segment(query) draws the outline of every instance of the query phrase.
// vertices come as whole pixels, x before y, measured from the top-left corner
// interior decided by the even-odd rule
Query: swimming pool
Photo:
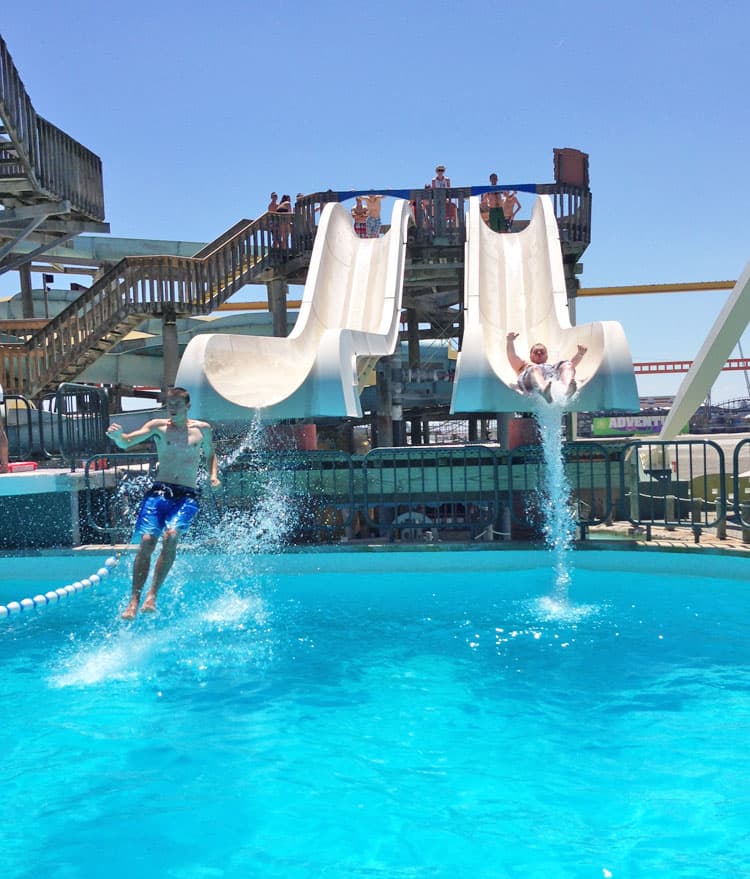
[[[736,877],[750,870],[750,757],[750,604],[747,560],[717,555],[578,551],[565,612],[545,603],[553,582],[548,553],[433,549],[427,551],[313,552],[249,556],[182,553],[162,593],[160,615],[125,624],[117,616],[128,593],[130,565],[126,560],[102,583],[49,608],[0,620],[3,697],[0,873],[5,879],[109,877],[415,877]],[[95,570],[103,561],[64,556],[13,560],[14,598]]]

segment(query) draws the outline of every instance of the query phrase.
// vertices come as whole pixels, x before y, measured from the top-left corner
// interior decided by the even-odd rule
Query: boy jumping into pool
[[[565,389],[565,395],[568,399],[575,394],[578,388],[576,380],[576,368],[587,351],[586,347],[579,344],[575,355],[569,360],[564,360],[554,364],[547,363],[548,351],[542,343],[535,343],[530,350],[530,361],[523,360],[515,351],[515,341],[519,334],[514,332],[508,332],[506,345],[508,360],[518,376],[518,386],[526,394],[537,392],[549,403],[553,402],[551,390],[553,381],[559,381]]]
[[[205,456],[212,488],[220,485],[217,460],[213,445],[211,426],[207,422],[188,419],[187,414],[190,404],[189,393],[182,388],[174,387],[167,392],[166,403],[168,417],[151,420],[135,431],[125,434],[121,426],[113,423],[106,433],[119,448],[126,449],[150,439],[155,441],[158,458],[158,477],[144,498],[139,511],[133,539],[141,537],[134,563],[131,600],[122,615],[122,619],[131,620],[137,615],[142,591],[149,574],[151,557],[161,535],[163,548],[156,563],[151,584],[141,609],[143,613],[155,612],[157,594],[174,562],[179,536],[186,531],[199,509],[196,483],[201,454]]]

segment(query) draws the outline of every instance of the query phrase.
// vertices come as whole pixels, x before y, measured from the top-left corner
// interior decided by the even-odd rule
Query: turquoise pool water
[[[545,602],[553,582],[547,552],[429,552],[307,553],[249,557],[182,553],[164,588],[159,616],[124,624],[118,618],[129,589],[130,563],[125,559],[107,580],[50,608],[0,619],[3,709],[0,874],[5,879],[272,877],[572,877],[734,877],[750,873],[750,621],[747,559],[629,552],[576,552],[567,609]],[[25,597],[86,575],[102,565],[103,557],[3,558],[3,601]]]

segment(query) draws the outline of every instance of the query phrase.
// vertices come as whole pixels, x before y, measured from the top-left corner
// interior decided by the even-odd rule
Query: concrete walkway
[[[625,545],[634,544],[663,548],[678,548],[704,549],[708,551],[720,550],[750,556],[750,543],[743,543],[741,530],[728,529],[726,539],[720,539],[716,533],[716,529],[705,529],[701,532],[699,542],[695,543],[695,536],[689,528],[682,527],[669,530],[661,526],[652,526],[651,531],[651,539],[647,541],[645,528],[635,530],[628,522],[617,522],[610,526],[604,525],[595,526],[589,529],[589,539],[595,542],[609,540]]]

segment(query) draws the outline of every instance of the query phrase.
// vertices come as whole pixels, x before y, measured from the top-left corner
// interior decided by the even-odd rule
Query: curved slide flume
[[[464,333],[458,360],[450,412],[513,412],[547,404],[537,395],[526,397],[516,388],[517,377],[506,356],[507,333],[517,332],[516,349],[525,360],[533,343],[542,342],[548,348],[550,364],[573,357],[579,344],[588,349],[576,372],[580,391],[566,404],[567,411],[639,411],[639,402],[630,350],[621,325],[613,320],[571,327],[557,222],[549,196],[536,198],[529,226],[517,233],[495,233],[481,218],[478,198],[471,199],[467,220]]]
[[[215,422],[247,421],[257,409],[263,421],[331,416],[361,416],[359,378],[381,357],[394,353],[398,340],[408,223],[410,219],[409,203],[403,199],[394,201],[389,232],[377,239],[362,239],[354,235],[350,213],[339,204],[327,204],[322,213],[297,321],[289,337],[281,338],[218,334],[201,334],[190,341],[181,360],[176,383],[190,391],[193,413]]]

